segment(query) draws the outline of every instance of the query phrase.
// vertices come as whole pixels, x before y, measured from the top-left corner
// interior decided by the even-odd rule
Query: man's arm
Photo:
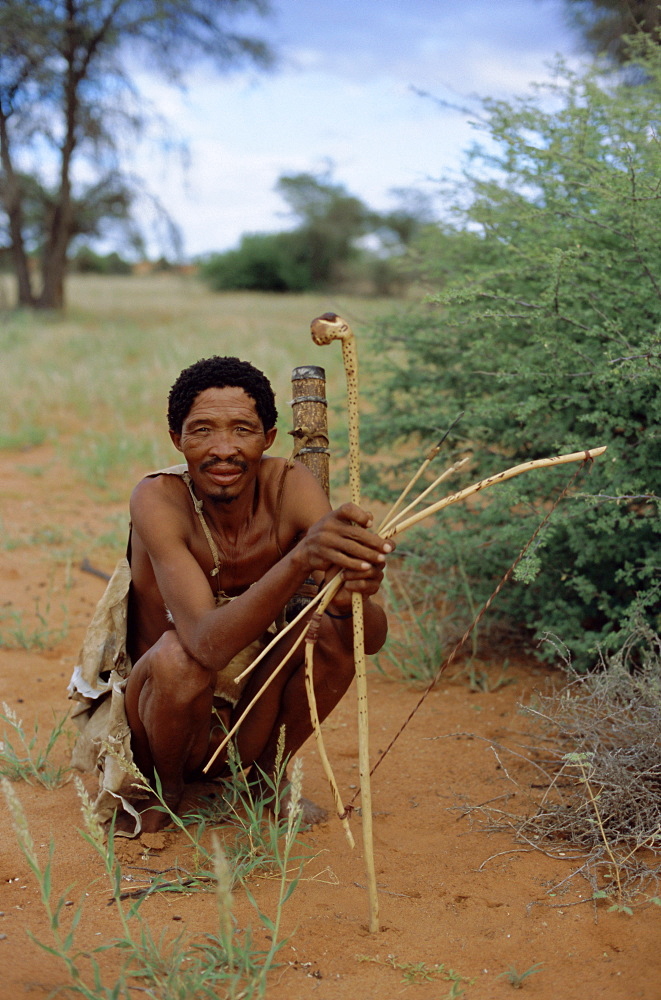
[[[134,529],[147,549],[160,593],[173,618],[180,641],[190,655],[209,670],[219,671],[246,645],[262,634],[312,571],[318,570],[325,574],[333,565],[344,569],[354,578],[346,586],[361,590],[369,597],[378,588],[387,549],[382,540],[366,529],[369,517],[358,508],[346,505],[335,512],[329,511],[325,496],[311,474],[300,467],[289,473],[283,514],[290,537],[305,531],[300,541],[244,593],[225,606],[217,609],[207,578],[190,549],[187,538],[189,527],[188,498],[159,479],[143,481],[135,490],[131,502],[131,515]],[[308,523],[322,511],[320,519]]]
[[[381,543],[381,559],[377,562],[365,562],[361,568],[343,566],[345,577],[344,583],[328,607],[329,614],[342,616],[332,620],[343,641],[350,646],[353,641],[353,626],[350,618],[352,607],[352,593],[360,593],[363,599],[365,642],[365,651],[369,654],[377,653],[384,644],[387,633],[387,618],[381,606],[372,600],[381,586],[385,567],[385,555],[396,547],[393,542]],[[324,533],[336,529],[338,523],[325,521],[322,516],[331,510],[328,498],[318,482],[307,469],[297,465],[290,475],[299,470],[299,481],[303,472],[310,481],[308,502],[303,508],[295,499],[298,494],[298,487],[287,494],[294,509],[293,515],[302,518],[305,522],[301,529],[313,536],[319,533],[322,552],[333,550],[333,538],[324,539]],[[343,524],[342,530],[350,532],[352,525],[358,524],[357,538],[363,538],[362,531],[371,527],[372,518],[369,513],[351,504],[345,504],[333,513]],[[338,566],[332,563],[324,573],[314,574],[322,581],[329,580],[336,574]]]

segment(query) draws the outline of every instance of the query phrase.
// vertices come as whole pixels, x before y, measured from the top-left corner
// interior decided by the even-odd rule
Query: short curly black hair
[[[271,384],[265,375],[251,364],[234,357],[214,356],[206,359],[201,359],[182,371],[171,387],[168,399],[168,422],[170,430],[175,433],[181,434],[183,424],[197,396],[207,388],[241,387],[255,402],[256,410],[266,433],[275,425],[277,418],[274,393]]]

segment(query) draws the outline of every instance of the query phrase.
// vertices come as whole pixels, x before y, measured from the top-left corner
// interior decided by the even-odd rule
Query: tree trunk
[[[72,153],[75,146],[73,119],[62,152],[59,195],[45,230],[45,241],[42,252],[42,289],[37,304],[39,308],[61,310],[64,306],[64,284],[71,230],[71,198],[70,165]]]
[[[76,67],[76,48],[75,31],[68,30],[63,55],[66,61],[66,70],[63,87],[64,134],[61,150],[59,194],[46,230],[46,236],[42,254],[42,290],[37,304],[40,308],[61,310],[64,306],[64,283],[67,260],[67,252],[71,237],[71,164],[77,140],[78,114],[78,88],[86,70]],[[72,0],[67,0],[68,27],[72,30],[76,20],[76,7]]]
[[[36,304],[39,308],[61,310],[65,305],[64,290],[64,283],[66,268],[68,238],[59,221],[55,221],[51,234],[53,238],[48,241],[42,252],[42,289]],[[55,216],[60,214],[56,211]]]
[[[17,302],[19,306],[33,307],[36,301],[32,286],[29,263],[23,242],[22,223],[22,214],[19,200],[15,209],[8,207],[9,224],[11,239],[11,251],[17,289]]]
[[[33,293],[28,259],[23,238],[23,221],[20,186],[15,174],[9,147],[9,139],[6,116],[0,108],[0,160],[5,177],[4,201],[9,223],[12,259],[17,285],[17,301],[19,306],[34,306],[35,298]]]

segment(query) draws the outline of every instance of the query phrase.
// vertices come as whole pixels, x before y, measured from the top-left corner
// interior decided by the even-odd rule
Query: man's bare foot
[[[327,810],[301,795],[297,803],[301,813],[301,827],[309,827],[324,823],[328,820]],[[291,786],[287,783],[282,784],[277,801],[278,809],[274,808],[275,803],[272,801],[267,803],[269,809],[280,818],[284,818],[288,816],[291,803]]]
[[[286,776],[282,780],[276,793],[274,789],[274,784],[261,770],[250,777],[250,785],[253,790],[255,797],[261,799],[268,810],[279,819],[284,819],[288,817],[291,798],[291,786]],[[328,813],[326,809],[302,796],[298,799],[301,812],[301,827],[309,827],[324,823],[328,820]]]
[[[140,833],[156,833],[173,823],[170,812],[166,811],[156,795],[151,795],[144,800],[144,806],[139,810],[141,823]],[[162,791],[163,799],[172,813],[176,813],[182,797],[181,793],[170,794]]]
[[[140,821],[139,829],[137,829],[138,823],[135,815],[120,808],[114,815],[114,833],[122,837],[134,837],[142,833],[156,833],[173,823],[170,813],[164,810],[162,804],[155,794],[151,794],[139,800],[132,803],[132,807],[139,813]],[[181,796],[164,794],[164,799],[173,813],[177,812]]]
[[[301,811],[301,825],[304,827],[309,827],[327,822],[328,818],[328,813],[326,809],[304,797],[299,798],[299,807]],[[288,810],[290,801],[289,792],[286,792],[281,800],[282,806],[281,810],[283,814]]]

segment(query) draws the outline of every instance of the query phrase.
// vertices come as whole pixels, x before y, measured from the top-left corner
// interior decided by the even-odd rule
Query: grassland
[[[139,473],[177,460],[168,438],[164,415],[168,390],[181,369],[199,358],[217,354],[235,354],[264,370],[274,384],[280,413],[280,433],[272,454],[289,454],[289,408],[291,368],[310,362],[326,367],[330,403],[343,404],[344,390],[340,350],[315,348],[309,337],[309,321],[324,311],[337,311],[350,321],[358,331],[385,309],[380,300],[316,295],[281,296],[249,293],[211,293],[192,276],[161,275],[142,277],[71,277],[68,287],[68,309],[64,315],[0,312],[0,339],[5,383],[0,448],[20,451],[45,442],[52,443],[79,480],[109,491],[121,480],[133,481]],[[0,289],[0,304],[9,301],[8,278]],[[342,416],[335,425],[341,433]]]
[[[8,277],[0,275],[0,346],[3,374],[0,431],[0,457],[4,459],[1,550],[11,557],[12,572],[35,576],[32,588],[15,594],[8,582],[5,603],[0,600],[0,647],[14,648],[49,646],[78,622],[71,605],[70,586],[72,570],[86,559],[108,572],[125,549],[128,524],[128,496],[133,485],[144,473],[180,460],[167,434],[166,411],[168,389],[181,370],[199,358],[217,354],[237,355],[267,372],[275,389],[279,413],[279,434],[271,453],[285,456],[291,452],[291,369],[310,362],[326,367],[331,437],[340,452],[346,439],[344,412],[345,389],[340,347],[318,348],[311,341],[309,328],[312,318],[330,309],[344,315],[359,333],[386,305],[378,300],[317,295],[218,294],[210,292],[194,277],[165,274],[142,277],[75,276],[68,283],[68,308],[63,315],[1,310],[12,296]],[[29,568],[38,553],[37,568]]]

